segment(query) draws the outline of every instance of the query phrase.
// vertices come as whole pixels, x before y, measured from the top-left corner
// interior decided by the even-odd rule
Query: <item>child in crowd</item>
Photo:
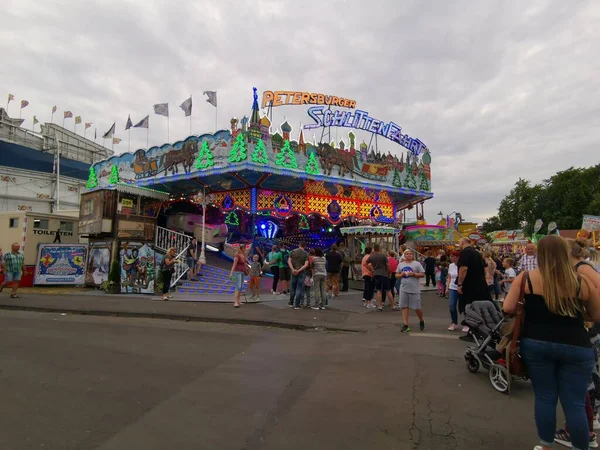
[[[444,294],[444,285],[442,284],[441,273],[441,264],[439,261],[436,265],[435,272],[435,278],[436,282],[437,294],[439,296],[443,296]]]
[[[260,279],[262,271],[262,267],[260,263],[258,254],[253,254],[253,261],[251,265],[249,274],[250,280],[248,288],[252,294],[250,298],[251,301],[260,301]]]
[[[440,276],[442,287],[442,291],[440,294],[441,297],[449,298],[445,295],[446,284],[447,286],[448,269],[449,265],[446,261],[442,261],[440,265],[440,272],[441,272]]]
[[[511,287],[513,282],[516,277],[516,272],[514,268],[513,269],[514,264],[514,260],[510,258],[506,258],[503,260],[504,276],[501,282],[504,288],[504,296],[506,297]]]

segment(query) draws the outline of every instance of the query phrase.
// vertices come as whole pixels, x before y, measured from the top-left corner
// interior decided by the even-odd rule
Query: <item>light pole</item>
[[[206,225],[205,227],[206,215],[206,187],[204,184],[203,189],[203,204],[202,227],[202,240],[201,253],[199,258],[199,262],[203,265],[207,264],[206,263],[205,248],[205,231]]]

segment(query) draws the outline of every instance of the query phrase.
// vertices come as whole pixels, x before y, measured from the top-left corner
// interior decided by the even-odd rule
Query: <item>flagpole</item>
[[[130,146],[131,130],[131,126],[128,131],[129,131],[128,142],[129,140],[128,145],[128,151],[130,151]]]
[[[169,126],[169,115],[167,115],[167,143],[170,143]]]
[[[146,149],[150,148],[149,147],[149,127],[145,128],[147,129],[147,144]]]
[[[63,117],[62,128],[64,128],[65,121],[65,117]]]
[[[51,123],[53,123],[53,120],[54,112],[52,112],[51,117]]]
[[[218,130],[218,106],[215,106],[215,134]]]
[[[192,134],[192,110],[190,106],[190,137]],[[192,94],[190,94],[190,101],[191,103],[192,95]]]

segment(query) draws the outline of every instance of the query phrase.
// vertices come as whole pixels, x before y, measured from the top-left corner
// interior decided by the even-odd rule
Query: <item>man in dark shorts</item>
[[[333,298],[339,296],[340,286],[339,287],[340,279],[340,273],[343,262],[343,256],[339,253],[337,245],[333,244],[329,252],[325,255],[327,275],[326,282],[326,289],[328,298]]]
[[[485,274],[486,263],[482,256],[472,245],[472,241],[467,238],[463,238],[459,243],[461,250],[457,266],[458,266],[457,289],[459,295],[460,295],[458,307],[459,313],[464,314],[466,306],[474,301],[487,300],[492,300],[487,285]],[[472,340],[471,336],[467,335],[459,338],[463,340]],[[463,328],[463,332],[468,332],[468,328],[465,324]]]
[[[381,246],[378,244],[374,244],[373,251],[367,260],[367,264],[371,267],[374,274],[374,282],[376,294],[377,306],[378,311],[383,311],[383,302],[386,297],[394,310],[394,301],[391,290],[389,274],[389,262],[386,254],[381,252]]]

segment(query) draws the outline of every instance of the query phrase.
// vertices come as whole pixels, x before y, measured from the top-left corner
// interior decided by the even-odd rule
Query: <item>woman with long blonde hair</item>
[[[600,296],[593,283],[586,275],[576,273],[570,259],[569,244],[558,235],[549,235],[540,240],[538,248],[538,268],[518,275],[502,306],[506,313],[516,313],[522,283],[525,278],[524,295],[524,307],[525,315],[520,343],[521,353],[531,378],[535,396],[535,419],[541,446],[536,446],[535,450],[549,450],[554,442],[556,426],[556,405],[559,398],[564,411],[573,447],[580,450],[588,449],[590,439],[585,408],[585,398],[594,363],[594,353],[584,325],[584,318],[589,316],[592,321],[600,321]]]
[[[172,276],[174,269],[175,263],[177,262],[176,257],[176,249],[172,246],[167,252],[161,263],[161,267],[163,287],[162,290],[163,295],[162,299],[165,301],[168,301],[170,297],[169,293]]]

